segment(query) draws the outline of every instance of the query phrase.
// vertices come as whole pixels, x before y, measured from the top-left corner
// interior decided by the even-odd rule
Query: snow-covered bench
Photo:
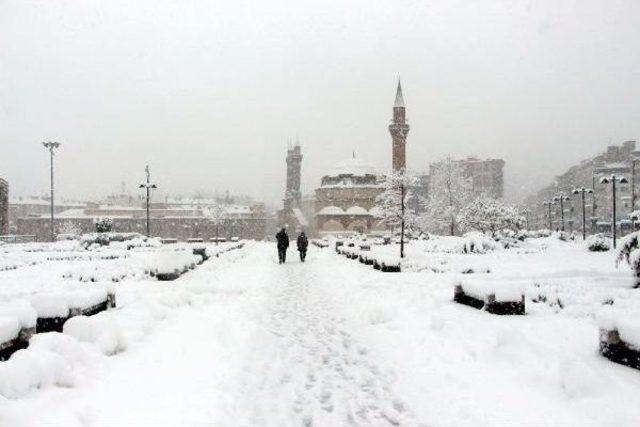
[[[490,313],[500,315],[521,315],[525,314],[525,297],[520,286],[508,283],[498,286],[485,283],[458,283],[454,289],[454,301],[458,303],[463,304],[479,309],[483,309]]]
[[[640,310],[617,310],[614,306],[598,315],[598,325],[600,329],[599,340],[600,353],[611,361],[632,367],[636,369],[640,369],[640,322],[639,318],[640,314]]]

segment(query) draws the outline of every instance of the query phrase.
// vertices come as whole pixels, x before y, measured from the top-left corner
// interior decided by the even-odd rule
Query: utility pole
[[[146,189],[146,233],[147,237],[150,237],[150,189],[155,189],[158,187],[150,182],[150,172],[148,164],[145,169],[146,175],[146,182],[142,184],[138,187]]]
[[[581,194],[582,210],[582,237],[584,241],[586,238],[586,231],[585,226],[586,228],[585,215],[585,193],[590,194],[594,193],[592,189],[586,189],[583,187],[579,189],[574,189],[572,192],[574,195]]]
[[[616,247],[616,239],[617,235],[616,220],[616,182],[623,184],[629,183],[628,179],[624,177],[617,177],[616,175],[612,175],[609,177],[605,177],[601,178],[600,183],[603,184],[612,184],[612,230],[613,244],[614,250]]]
[[[54,159],[55,150],[59,148],[61,144],[61,142],[49,141],[42,143],[45,148],[50,151],[50,240],[55,241],[54,211],[54,164],[53,157]]]
[[[569,197],[564,195],[565,194],[560,193],[559,195],[553,198],[553,202],[558,203],[559,203],[560,207],[561,215],[561,231],[565,232],[564,217],[564,201],[569,201],[570,199]]]
[[[636,201],[635,180],[635,173],[636,163],[637,159],[633,158],[632,160],[631,158],[631,180],[630,184],[631,188],[631,213],[635,211]]]
[[[552,229],[551,207],[554,203],[551,201],[544,201],[542,205],[547,206],[548,210],[548,226],[550,231],[554,231]]]

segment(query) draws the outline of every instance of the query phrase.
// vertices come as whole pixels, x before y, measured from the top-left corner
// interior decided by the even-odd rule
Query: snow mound
[[[75,367],[87,364],[90,356],[74,338],[57,333],[47,333],[34,336],[30,341],[30,348],[14,353],[9,360],[0,364],[0,395],[9,399],[19,398],[34,390],[48,386],[71,387],[76,383]]]
[[[125,350],[127,346],[121,330],[118,324],[110,313],[103,312],[89,317],[85,316],[77,316],[70,319],[63,325],[63,333],[73,337],[81,342],[89,343],[96,347],[102,354],[109,355],[116,354]]]
[[[499,248],[499,246],[494,239],[482,233],[473,231],[465,234],[461,237],[453,236],[434,236],[425,242],[425,252],[456,253],[470,254],[473,253],[485,253],[493,251]]]
[[[20,323],[17,318],[13,317],[0,317],[0,344],[10,341],[18,337],[21,328]]]
[[[625,307],[618,307],[614,306],[607,306],[597,313],[596,319],[599,327],[606,330],[617,330],[621,339],[631,346],[640,351],[640,309],[631,306]]]
[[[517,283],[505,281],[501,281],[497,283],[480,281],[459,283],[466,294],[480,300],[487,302],[489,295],[495,295],[495,302],[505,302],[520,301],[524,292],[524,287],[521,283]]]
[[[24,300],[13,300],[13,301],[0,304],[0,316],[15,318],[18,322],[21,328],[32,328],[36,327],[37,315],[36,311],[28,301]]]
[[[50,318],[59,317],[63,318],[69,316],[69,306],[66,298],[63,294],[49,293],[42,293],[31,298],[31,303],[40,318]]]
[[[107,297],[107,292],[104,288],[94,287],[87,287],[84,289],[78,289],[65,293],[65,298],[68,305],[71,309],[82,310],[95,306],[106,301]]]

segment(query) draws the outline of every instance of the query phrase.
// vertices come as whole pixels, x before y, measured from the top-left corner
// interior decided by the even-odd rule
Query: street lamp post
[[[623,177],[619,177],[615,175],[610,175],[612,176],[600,178],[600,184],[612,184],[612,230],[613,244],[614,250],[616,247],[616,239],[617,235],[616,222],[616,182],[623,184],[625,184],[629,182],[627,178]]]
[[[54,164],[53,160],[55,152],[55,150],[59,148],[61,144],[60,142],[50,141],[42,143],[45,148],[50,151],[50,237],[51,241],[55,241],[54,218]]]
[[[572,192],[574,195],[581,194],[582,210],[582,235],[584,241],[586,239],[586,235],[585,208],[585,193],[588,194],[592,194],[594,190],[581,187],[583,188],[575,189]]]
[[[544,201],[542,204],[548,208],[548,220],[549,230],[552,231],[552,224],[551,211],[551,207],[553,204],[553,202],[551,201]]]
[[[559,203],[560,207],[561,215],[561,231],[565,232],[564,217],[564,201],[569,201],[570,199],[569,197],[562,194],[560,194],[552,199],[554,203]]]
[[[150,182],[150,172],[148,164],[145,169],[146,175],[146,182],[142,184],[138,187],[146,189],[146,233],[147,237],[150,237],[150,189],[155,189],[158,187]]]

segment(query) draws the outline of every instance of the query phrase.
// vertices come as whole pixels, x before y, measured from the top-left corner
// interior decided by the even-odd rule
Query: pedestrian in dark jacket
[[[300,254],[300,258],[302,262],[305,262],[306,255],[308,244],[308,240],[306,235],[304,231],[302,231],[298,237],[297,240],[297,248]]]
[[[282,228],[276,235],[278,253],[279,257],[279,263],[281,264],[286,261],[286,252],[289,245],[289,238],[284,228]]]

